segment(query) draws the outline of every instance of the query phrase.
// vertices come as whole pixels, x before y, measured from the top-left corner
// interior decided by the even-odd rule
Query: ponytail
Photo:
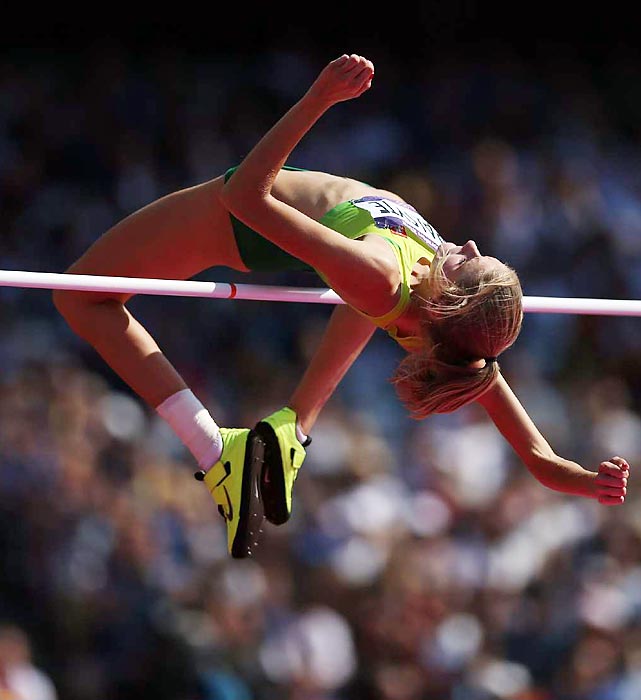
[[[484,366],[454,365],[437,359],[433,353],[418,352],[409,355],[401,362],[392,378],[398,397],[405,406],[413,419],[420,420],[434,413],[449,413],[477,399],[489,389],[499,375],[499,366],[495,358],[486,361]]]

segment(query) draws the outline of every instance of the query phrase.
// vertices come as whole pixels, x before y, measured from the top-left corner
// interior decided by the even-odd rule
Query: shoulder
[[[330,286],[352,307],[369,316],[376,317],[383,316],[395,307],[398,300],[401,278],[399,264],[392,246],[382,238],[375,235],[367,235],[358,240],[344,239],[343,244],[349,248],[351,252],[342,262],[338,260],[321,273]]]
[[[372,272],[376,271],[383,279],[389,280],[390,284],[398,286],[400,273],[399,262],[395,249],[390,240],[383,236],[369,232],[356,242],[363,247],[364,254],[371,262]]]
[[[397,304],[402,276],[396,254],[388,241],[381,237],[374,235],[366,235],[359,243],[363,248],[368,261],[369,274],[362,281],[360,293],[362,300],[360,308],[369,315],[376,317],[386,314],[392,310]]]

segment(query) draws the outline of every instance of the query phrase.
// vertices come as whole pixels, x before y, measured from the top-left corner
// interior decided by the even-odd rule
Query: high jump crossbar
[[[132,294],[269,301],[334,304],[346,303],[334,292],[326,288],[308,288],[184,280],[139,278],[22,271],[14,270],[0,270],[0,287],[12,287],[38,289],[82,291],[103,291]],[[618,316],[641,316],[641,300],[621,300],[590,298],[570,298],[525,296],[523,302],[524,312]]]

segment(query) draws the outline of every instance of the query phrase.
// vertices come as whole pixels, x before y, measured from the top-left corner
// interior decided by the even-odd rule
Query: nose
[[[473,240],[469,240],[461,247],[461,251],[470,258],[481,257],[479,250],[476,243]]]

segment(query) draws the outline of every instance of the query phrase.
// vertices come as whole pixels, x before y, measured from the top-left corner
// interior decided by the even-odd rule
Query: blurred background
[[[233,562],[226,553],[224,526],[204,488],[191,477],[195,465],[175,437],[61,321],[46,291],[1,289],[0,305],[0,699],[22,700],[637,700],[641,695],[641,496],[635,472],[641,463],[641,319],[528,314],[517,344],[502,357],[502,370],[555,451],[591,469],[616,453],[628,458],[633,472],[626,505],[611,509],[544,489],[529,473],[476,406],[418,423],[407,418],[388,380],[402,353],[384,333],[376,334],[322,414],[296,487],[293,518],[283,527],[266,526],[256,558]],[[326,63],[344,51],[363,53],[376,63],[376,83],[364,98],[332,109],[300,144],[289,164],[355,177],[400,192],[451,242],[475,238],[480,248],[517,268],[527,295],[641,298],[641,72],[631,19],[620,13],[579,15],[562,22],[540,6],[510,17],[469,2],[407,4],[402,11],[316,9],[314,18],[273,7],[231,9],[227,18],[140,16],[104,11],[91,21],[80,13],[9,20],[0,28],[0,268],[61,272],[113,223],[157,197],[217,176],[240,159],[303,91]],[[285,403],[318,341],[332,308],[309,305],[138,296],[130,305],[221,426],[248,426]],[[321,285],[313,276],[253,276],[258,283]],[[250,281],[234,273],[214,268],[200,279]]]

